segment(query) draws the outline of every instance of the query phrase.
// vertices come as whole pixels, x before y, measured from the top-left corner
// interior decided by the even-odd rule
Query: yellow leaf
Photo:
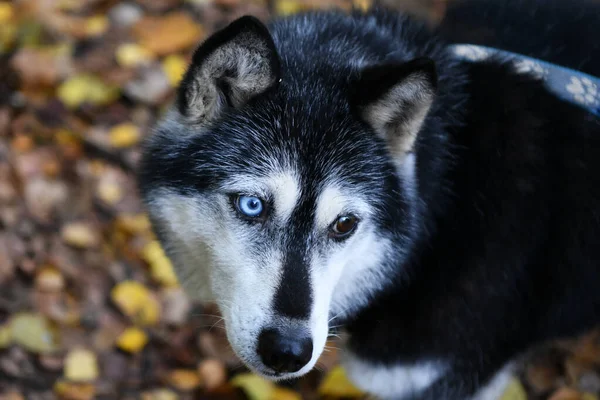
[[[117,224],[118,228],[129,234],[140,234],[149,233],[151,228],[149,219],[146,214],[139,214],[135,215],[127,214],[122,214],[117,217]]]
[[[184,391],[188,391],[192,390],[200,385],[201,379],[199,375],[195,370],[178,369],[173,371],[169,374],[169,381],[172,386],[179,390]]]
[[[255,374],[249,373],[245,373],[235,376],[231,381],[232,386],[241,388],[250,400],[268,400],[273,398],[274,384]]]
[[[277,386],[273,391],[271,398],[271,400],[302,400],[302,396],[299,393],[294,391],[290,389]]]
[[[582,397],[582,400],[598,400],[598,397],[596,395],[589,393],[584,393]]]
[[[0,350],[6,348],[10,345],[11,341],[11,332],[10,327],[9,325],[5,325],[0,327]]]
[[[150,265],[152,278],[166,286],[178,286],[178,280],[173,268],[172,264],[164,252],[159,242],[155,240],[147,244],[142,251],[142,255],[145,261]]]
[[[124,281],[115,286],[111,292],[111,297],[113,301],[121,310],[125,314],[141,325],[153,325],[158,322],[160,311],[160,306],[157,301],[152,295],[149,289],[137,281]]]
[[[54,387],[54,391],[61,399],[76,400],[92,400],[96,393],[96,389],[94,385],[89,383],[75,383],[67,382],[60,380],[55,383]]]
[[[304,10],[302,2],[298,0],[281,0],[276,2],[276,13],[283,16],[288,15],[294,14]]]
[[[177,86],[181,80],[185,72],[188,65],[186,61],[183,57],[179,55],[174,54],[166,57],[162,64],[163,69],[170,82],[173,87]]]
[[[61,230],[61,236],[64,242],[71,246],[81,248],[90,248],[95,247],[99,244],[99,239],[97,234],[90,225],[83,222],[72,222],[63,226]]]
[[[109,140],[112,146],[119,148],[123,148],[130,147],[138,143],[140,139],[141,135],[138,127],[131,123],[123,123],[113,127],[109,133]]]
[[[12,4],[8,3],[0,3],[0,23],[5,24],[3,23],[8,23],[14,16],[14,9]]]
[[[123,67],[134,67],[152,61],[155,55],[143,47],[137,44],[131,43],[127,43],[119,46],[116,51],[115,57],[118,63]]]
[[[121,349],[127,352],[132,353],[136,353],[142,350],[147,343],[148,342],[148,338],[144,331],[138,328],[132,327],[125,330],[117,339],[117,346]]]
[[[97,194],[99,198],[103,201],[108,204],[116,204],[121,200],[123,196],[123,192],[120,186],[114,182],[106,180],[102,180],[98,183],[97,190]]]
[[[39,353],[53,352],[58,349],[56,334],[46,319],[41,315],[29,313],[18,313],[13,316],[10,321],[11,336],[14,343],[22,346],[28,350]]]
[[[341,366],[336,366],[328,373],[319,387],[318,392],[322,396],[345,397],[360,397],[365,395],[349,381],[344,370]]]
[[[65,284],[64,278],[59,270],[51,266],[45,266],[40,269],[36,274],[35,283],[36,288],[43,291],[60,291],[64,288]]]
[[[103,15],[99,15],[88,18],[85,23],[85,31],[88,36],[97,36],[102,34],[107,31],[109,24],[108,18]]]
[[[66,379],[72,382],[88,382],[97,379],[99,374],[96,354],[89,350],[79,348],[70,351],[65,358],[64,375]]]
[[[370,8],[372,4],[372,0],[353,0],[353,6],[364,11],[366,11]]]
[[[79,74],[67,80],[60,85],[57,92],[59,99],[68,107],[75,108],[84,103],[88,102],[94,105],[106,105],[116,100],[120,96],[119,88],[105,84],[101,79],[96,76],[88,74]]]
[[[507,387],[502,395],[499,400],[527,400],[527,395],[524,389],[518,379],[513,378]]]
[[[178,398],[177,394],[171,390],[163,388],[162,389],[158,389],[148,392],[144,392],[141,396],[142,400],[177,400]]]

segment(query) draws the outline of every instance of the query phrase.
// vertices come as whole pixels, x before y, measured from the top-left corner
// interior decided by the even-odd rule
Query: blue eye
[[[242,214],[247,217],[254,218],[261,216],[264,210],[263,202],[260,198],[252,196],[246,196],[242,195],[237,198],[236,204],[238,211]]]

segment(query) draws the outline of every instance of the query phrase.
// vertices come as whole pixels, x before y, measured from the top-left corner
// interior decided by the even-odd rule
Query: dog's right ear
[[[264,92],[278,82],[280,77],[280,61],[272,37],[264,24],[254,17],[246,16],[236,20],[207,39],[194,53],[192,61],[181,82],[177,95],[176,105],[179,112],[187,122],[194,124],[203,124],[217,118],[226,107],[240,108],[252,98]]]

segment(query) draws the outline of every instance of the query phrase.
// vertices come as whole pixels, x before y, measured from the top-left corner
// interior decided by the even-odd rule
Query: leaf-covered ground
[[[271,384],[247,372],[229,350],[220,321],[213,306],[191,303],[179,287],[169,263],[152,234],[137,195],[133,172],[139,157],[139,143],[170,100],[194,47],[207,35],[242,14],[253,14],[263,19],[316,7],[351,7],[351,0],[18,0],[0,3],[0,399],[9,399],[217,399],[332,399],[364,397],[345,380],[343,370],[337,367],[335,342],[309,377],[284,387]],[[553,345],[530,356],[504,398],[565,400],[590,399],[600,391],[600,335],[593,333],[582,339]],[[444,0],[389,0],[391,4],[429,18],[434,23],[444,13]],[[370,0],[354,0],[356,7],[368,6]]]

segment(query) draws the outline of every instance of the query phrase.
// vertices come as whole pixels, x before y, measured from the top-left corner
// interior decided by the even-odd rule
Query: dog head
[[[418,134],[434,97],[436,77],[432,61],[420,59],[402,63],[361,67],[329,64],[335,60],[316,60],[312,65],[308,54],[298,61],[256,18],[242,17],[209,38],[198,49],[179,89],[177,102],[146,143],[141,171],[141,188],[153,225],[187,292],[194,298],[216,301],[224,317],[228,338],[239,357],[254,371],[274,379],[292,378],[310,371],[323,351],[332,318],[346,315],[367,303],[371,295],[391,279],[390,266],[399,263],[398,254],[410,246],[417,210],[414,148]]]

